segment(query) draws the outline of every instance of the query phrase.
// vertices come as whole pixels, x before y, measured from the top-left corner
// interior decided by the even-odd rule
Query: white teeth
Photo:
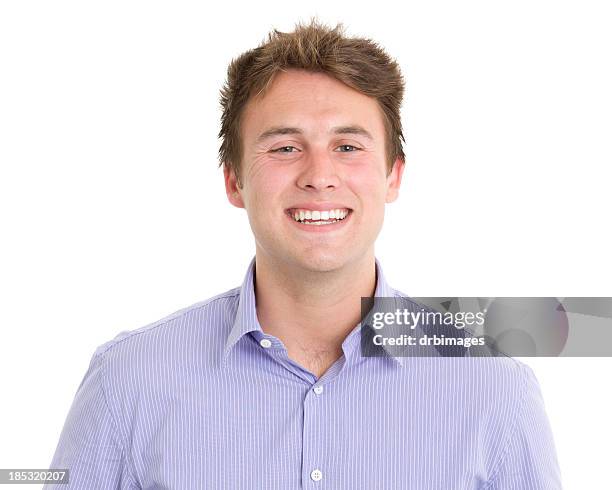
[[[334,209],[322,211],[316,210],[306,210],[302,209],[298,210],[296,208],[291,215],[295,221],[302,222],[303,224],[316,225],[325,225],[334,223],[345,218],[349,213],[349,209]]]
[[[319,225],[326,225],[334,223],[336,221],[312,221],[314,222],[308,222],[302,224],[321,226]]]

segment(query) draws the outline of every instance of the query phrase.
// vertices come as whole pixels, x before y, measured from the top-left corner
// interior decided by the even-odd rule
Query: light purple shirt
[[[281,340],[263,332],[256,315],[253,279],[255,262],[253,258],[242,286],[181,310],[154,323],[130,332],[123,332],[97,349],[69,411],[51,467],[70,469],[70,484],[44,487],[66,489],[253,489],[280,490],[303,489],[357,490],[400,489],[427,490],[561,489],[560,476],[553,440],[537,380],[529,367],[512,358],[362,357],[358,324],[342,343],[343,354],[320,378],[290,359]],[[387,285],[378,259],[375,296],[406,296]]]

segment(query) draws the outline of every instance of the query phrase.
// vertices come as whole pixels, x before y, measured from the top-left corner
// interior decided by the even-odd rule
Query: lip
[[[343,219],[334,223],[326,225],[309,225],[296,221],[289,211],[294,208],[288,208],[285,213],[284,213],[287,217],[298,229],[313,233],[320,233],[331,232],[339,230],[346,226],[348,221],[352,219],[353,209],[339,206],[337,207],[342,208],[349,209],[348,215]],[[307,209],[323,211],[331,208],[310,208],[303,206]]]
[[[286,212],[296,209],[306,209],[320,211],[325,211],[333,209],[348,209],[352,212],[352,208],[340,203],[332,202],[305,202],[296,204],[288,208],[286,208]]]

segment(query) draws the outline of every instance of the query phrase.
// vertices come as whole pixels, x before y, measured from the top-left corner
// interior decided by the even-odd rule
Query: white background
[[[612,88],[610,11],[608,1],[480,1],[360,2],[226,2],[212,7],[201,2],[128,2],[2,1],[0,14],[0,468],[43,468],[49,465],[71,402],[96,347],[122,331],[138,328],[172,312],[240,284],[254,248],[245,212],[227,204],[217,160],[218,96],[229,60],[260,42],[272,27],[285,30],[314,14],[327,23],[344,22],[348,33],[373,38],[400,62],[407,83],[403,117],[406,140],[407,166],[400,200],[390,206],[376,250],[391,285],[413,296],[612,296],[610,251]],[[539,379],[554,433],[566,489],[602,488],[609,483],[609,443],[612,439],[611,359],[553,359],[526,359]]]

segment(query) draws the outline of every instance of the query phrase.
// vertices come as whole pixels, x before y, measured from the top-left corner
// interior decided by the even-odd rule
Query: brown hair
[[[401,127],[400,108],[403,97],[404,81],[397,63],[387,55],[385,51],[370,39],[344,37],[343,25],[339,24],[333,29],[321,24],[315,18],[307,25],[298,23],[292,33],[284,33],[275,29],[269,33],[267,41],[233,59],[228,67],[226,84],[221,90],[220,100],[222,112],[219,136],[222,140],[219,150],[219,166],[224,165],[234,170],[240,186],[240,165],[242,157],[242,146],[240,136],[240,118],[250,97],[263,95],[277,73],[292,68],[324,73],[340,81],[363,94],[376,99],[382,111],[386,134],[386,149],[389,173],[396,158],[405,159],[402,144],[404,140]]]

